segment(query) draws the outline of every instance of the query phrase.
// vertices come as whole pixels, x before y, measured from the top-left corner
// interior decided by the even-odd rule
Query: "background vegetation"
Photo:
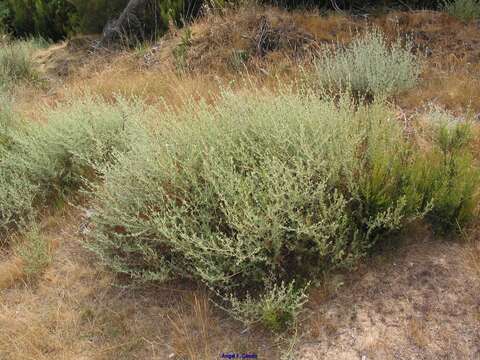
[[[109,20],[116,18],[129,0],[10,0],[0,0],[0,24],[4,30],[22,37],[35,35],[54,40],[58,40],[75,33],[100,33]],[[325,10],[329,9],[340,10],[363,11],[370,7],[383,8],[435,9],[444,7],[451,14],[466,20],[478,17],[479,11],[479,3],[475,0],[457,0],[453,1],[433,0],[408,0],[404,1],[390,0],[375,1],[345,0],[339,0],[334,2],[327,0],[264,0],[255,3],[273,4],[283,6],[288,8],[311,7]],[[164,0],[151,0],[142,15],[142,22],[146,30],[156,35],[162,34],[171,22],[181,25],[197,14],[202,6],[219,8],[227,6],[245,5],[245,1]]]

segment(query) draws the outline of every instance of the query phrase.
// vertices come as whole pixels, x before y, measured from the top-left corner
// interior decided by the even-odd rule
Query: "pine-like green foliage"
[[[0,0],[0,19],[4,22],[2,27],[18,36],[24,37],[34,35],[57,41],[75,32],[86,33],[100,33],[109,20],[116,19],[128,3],[128,0]],[[203,0],[149,0],[144,7],[135,16],[135,20],[130,24],[146,37],[141,40],[146,40],[147,36],[152,38],[162,34],[168,29],[169,23],[172,21],[181,26],[184,21],[188,21],[195,17],[203,4]]]
[[[480,0],[454,0],[452,1],[444,0],[444,10],[451,15],[463,21],[469,21],[480,18]]]
[[[405,48],[399,40],[389,45],[380,30],[372,30],[363,35],[358,37],[346,48],[334,51],[324,49],[316,65],[317,81],[320,87],[335,91],[342,91],[349,90],[356,95],[363,97],[390,96],[401,92],[414,86],[419,76],[420,68],[416,57],[412,54],[408,45]]]
[[[71,16],[76,9],[66,0],[2,0],[4,7],[8,6],[11,22],[10,27],[14,34],[24,37],[32,35],[41,36],[48,39],[54,40],[58,40],[65,37],[71,30],[72,26],[71,21]]]
[[[478,214],[479,195],[478,186],[480,179],[477,167],[473,165],[475,161],[469,148],[472,138],[470,122],[456,118],[450,114],[435,108],[429,115],[431,123],[428,137],[433,147],[429,155],[418,162],[419,167],[418,174],[422,174],[423,181],[419,181],[419,187],[434,200],[434,206],[429,215],[430,220],[438,230],[444,232],[455,230]]]

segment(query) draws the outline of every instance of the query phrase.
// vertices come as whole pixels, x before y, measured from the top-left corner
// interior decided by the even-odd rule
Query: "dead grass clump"
[[[241,65],[251,70],[264,67],[271,62],[270,57],[278,53],[282,54],[283,61],[305,62],[312,59],[314,53],[318,48],[318,44],[313,35],[296,24],[293,18],[289,13],[273,8],[263,9],[253,8],[239,10],[233,13],[229,13],[223,17],[206,18],[192,27],[193,33],[192,42],[187,52],[187,61],[190,70],[205,69],[222,73],[235,71],[242,69]]]
[[[217,354],[215,340],[219,338],[214,333],[214,329],[218,328],[218,324],[212,314],[211,305],[208,296],[204,293],[191,293],[189,304],[189,309],[176,309],[169,318],[173,333],[172,342],[172,346],[176,355],[185,358],[193,360],[199,360],[212,358]]]
[[[311,34],[299,30],[293,22],[281,23],[276,26],[270,22],[266,16],[262,15],[259,20],[257,31],[254,37],[255,51],[255,56],[263,57],[270,52],[281,50],[287,50],[292,52],[293,57],[298,59],[304,57],[306,50],[310,50],[309,53],[314,49],[318,49],[318,46]]]
[[[423,74],[423,78],[417,87],[404,94],[399,100],[399,105],[405,108],[413,109],[422,107],[426,103],[435,103],[443,106],[449,110],[459,112],[472,111],[475,115],[480,113],[480,93],[477,91],[480,86],[480,78],[477,77],[463,70],[447,72],[443,72],[439,69],[434,75],[435,69],[430,69]]]
[[[417,11],[413,12],[393,12],[387,15],[373,20],[373,24],[379,26],[390,38],[394,38],[400,35],[409,37],[415,46],[418,53],[427,57],[429,67],[439,67],[445,70],[451,68],[452,58],[459,59],[478,59],[479,50],[477,44],[480,33],[480,29],[474,24],[466,24],[441,12],[427,11]]]
[[[476,240],[472,240],[469,244],[466,250],[466,254],[468,261],[468,263],[478,276],[480,280],[480,241]]]
[[[431,341],[428,337],[427,332],[425,328],[426,324],[422,319],[413,318],[408,320],[406,326],[407,335],[412,343],[419,348],[423,348],[427,346]]]
[[[23,266],[22,259],[18,257],[14,257],[7,259],[1,259],[0,264],[0,290],[7,288],[14,284],[18,280],[22,278],[23,274]]]

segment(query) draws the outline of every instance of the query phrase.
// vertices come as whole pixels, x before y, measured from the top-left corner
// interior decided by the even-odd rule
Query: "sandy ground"
[[[480,359],[480,278],[472,262],[480,261],[472,256],[472,248],[470,244],[432,239],[427,237],[375,259],[370,264],[366,264],[333,296],[326,301],[311,304],[311,325],[309,338],[299,345],[299,359]]]

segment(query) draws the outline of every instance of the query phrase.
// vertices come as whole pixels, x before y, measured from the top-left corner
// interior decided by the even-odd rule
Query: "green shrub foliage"
[[[12,121],[10,115],[4,112],[2,119],[4,124],[0,129],[1,151],[0,164],[0,230],[3,232],[29,224],[43,207],[59,204],[84,185],[86,180],[94,180],[98,174],[94,171],[95,164],[110,161],[113,151],[126,151],[135,138],[140,136],[141,129],[136,120],[141,112],[140,105],[121,103],[114,106],[88,99],[73,102],[46,112],[47,124],[34,123],[27,126]]]
[[[347,48],[334,51],[326,49],[322,53],[316,65],[318,83],[321,87],[336,91],[350,90],[356,95],[369,97],[380,96],[390,96],[410,88],[414,86],[418,78],[420,70],[416,57],[411,52],[409,47],[405,48],[399,40],[389,46],[383,35],[379,30],[374,29],[361,36],[357,37]]]
[[[434,199],[434,207],[428,215],[431,222],[442,232],[447,232],[453,230],[458,230],[460,226],[469,221],[477,214],[478,198],[477,185],[480,179],[476,166],[472,166],[475,162],[470,150],[469,145],[472,139],[472,133],[470,124],[464,120],[456,118],[441,110],[435,109],[430,114],[431,125],[429,137],[433,147],[428,157],[424,158],[419,163],[418,174],[422,174],[423,181],[419,181],[419,186],[426,194]]]
[[[296,95],[288,92],[276,97],[239,97],[226,93],[216,106],[190,104],[184,112],[165,112],[158,115],[160,126],[150,140],[116,156],[115,166],[101,167],[100,172],[105,174],[105,182],[97,188],[94,239],[89,245],[112,269],[141,280],[166,280],[188,278],[202,282],[219,293],[243,297],[247,293],[261,292],[273,276],[273,283],[297,281],[298,287],[327,269],[350,266],[390,233],[400,230],[413,219],[429,214],[443,221],[462,221],[472,209],[467,204],[474,195],[474,187],[463,185],[470,182],[469,176],[479,171],[458,152],[448,154],[458,171],[450,171],[450,161],[436,161],[444,152],[436,147],[426,152],[417,148],[404,134],[400,124],[384,104],[376,102],[369,106],[357,106],[344,96],[340,100],[320,99],[313,94]],[[461,194],[450,190],[462,188]]]
[[[34,67],[32,57],[34,50],[40,46],[40,42],[36,40],[32,39],[30,40],[21,40],[5,44],[0,47],[0,88],[6,88],[20,81],[28,81],[33,82],[39,79]]]
[[[273,331],[280,332],[285,330],[292,326],[301,312],[303,306],[307,301],[307,297],[306,292],[308,284],[303,288],[297,288],[294,281],[286,285],[283,281],[279,285],[275,284],[268,284],[262,294],[257,299],[253,298],[248,293],[242,300],[230,294],[228,300],[230,307],[227,311],[235,318],[249,325],[259,322],[267,328]]]
[[[2,233],[30,224],[44,209],[68,198],[84,186],[93,196],[92,239],[87,244],[111,269],[142,281],[188,279],[203,283],[224,299],[233,315],[249,323],[255,320],[274,330],[280,330],[293,323],[305,299],[306,286],[310,280],[333,268],[348,268],[391,234],[400,231],[412,220],[424,218],[443,231],[455,229],[471,219],[477,212],[479,170],[469,150],[470,125],[442,112],[433,112],[425,137],[430,146],[422,147],[406,135],[387,105],[379,100],[363,106],[345,96],[331,98],[306,91],[297,94],[285,89],[279,96],[262,95],[240,96],[227,92],[213,105],[191,102],[182,110],[157,110],[137,102],[118,100],[113,104],[90,98],[73,101],[45,113],[46,122],[25,125],[4,105],[0,114],[0,228]]]

